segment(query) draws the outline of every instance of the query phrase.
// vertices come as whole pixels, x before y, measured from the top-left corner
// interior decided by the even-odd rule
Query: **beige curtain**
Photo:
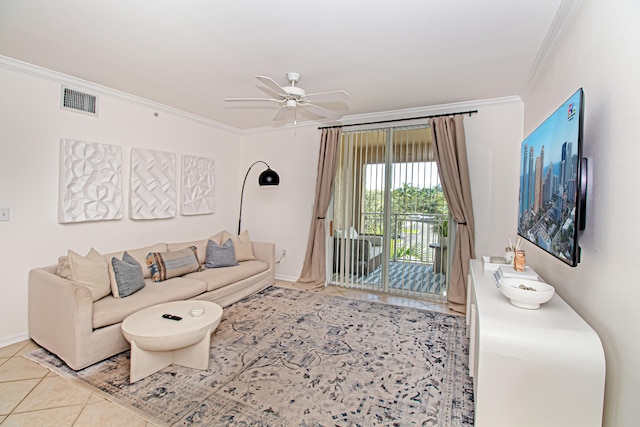
[[[325,218],[332,195],[335,176],[337,154],[342,132],[342,128],[326,128],[322,130],[314,204],[314,210],[310,228],[309,238],[304,262],[301,274],[294,286],[298,288],[317,291],[322,290],[326,281],[325,224]]]
[[[449,280],[447,299],[450,303],[461,304],[466,304],[466,280],[468,273],[470,259],[475,257],[475,251],[474,222],[464,127],[463,122],[463,116],[458,115],[451,117],[442,117],[431,119],[430,124],[434,135],[436,160],[443,189],[450,210],[457,225],[456,238]]]

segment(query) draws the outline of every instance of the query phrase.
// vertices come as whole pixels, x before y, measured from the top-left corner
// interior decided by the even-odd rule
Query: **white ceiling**
[[[0,0],[0,54],[157,102],[240,129],[259,128],[276,125],[271,120],[278,110],[277,103],[229,103],[222,100],[227,97],[263,97],[267,95],[255,75],[269,76],[283,86],[287,84],[285,74],[290,71],[301,73],[300,86],[310,93],[345,89],[351,98],[345,103],[321,106],[332,108],[347,116],[519,95],[524,87],[563,0],[325,0],[321,1],[245,0]],[[320,118],[298,114],[298,121]]]

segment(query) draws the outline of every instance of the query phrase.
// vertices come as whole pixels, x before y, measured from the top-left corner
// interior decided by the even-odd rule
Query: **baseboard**
[[[291,282],[296,282],[298,279],[298,277],[294,276],[282,275],[276,274],[275,277],[276,280],[279,280]]]
[[[15,343],[27,340],[30,338],[28,333],[26,330],[25,332],[11,336],[5,337],[0,338],[0,348],[8,346]]]

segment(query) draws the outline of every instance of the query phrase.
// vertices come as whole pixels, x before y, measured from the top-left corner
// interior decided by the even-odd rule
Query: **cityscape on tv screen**
[[[577,231],[576,216],[576,204],[578,196],[578,172],[579,166],[578,149],[581,91],[578,91],[522,142],[522,148],[518,218],[518,234],[569,264],[574,264],[575,250],[575,236]]]

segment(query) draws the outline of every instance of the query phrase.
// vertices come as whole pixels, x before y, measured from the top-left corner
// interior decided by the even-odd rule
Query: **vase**
[[[515,252],[514,264],[514,268],[516,271],[523,272],[525,271],[526,267],[525,251],[523,250],[519,250]]]
[[[505,259],[508,264],[513,264],[515,255],[515,252],[512,250],[510,250],[506,249],[504,257]]]

